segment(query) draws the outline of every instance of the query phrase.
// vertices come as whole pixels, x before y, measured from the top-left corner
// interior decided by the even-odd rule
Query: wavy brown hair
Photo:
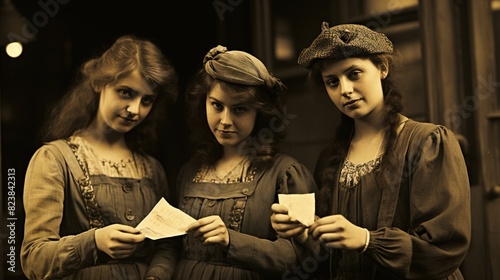
[[[284,124],[280,116],[283,111],[283,99],[282,94],[278,94],[270,90],[264,86],[252,86],[236,84],[215,79],[208,74],[203,68],[197,72],[193,82],[186,92],[186,99],[188,106],[188,119],[191,137],[191,143],[194,148],[193,154],[203,163],[211,165],[221,158],[223,154],[222,146],[218,142],[208,126],[206,114],[206,99],[208,92],[212,89],[215,84],[219,84],[224,92],[235,98],[240,102],[255,109],[257,113],[255,126],[248,140],[239,147],[246,156],[250,157],[254,166],[267,166],[273,162],[275,156],[280,150],[280,145],[285,136]]]
[[[332,143],[321,156],[315,169],[315,178],[319,188],[317,208],[317,213],[323,216],[328,215],[332,205],[332,187],[337,179],[336,175],[342,164],[347,154],[354,130],[354,120],[341,112],[341,121],[337,129]],[[396,73],[398,57],[392,54],[377,54],[359,58],[368,59],[379,69],[384,70],[388,65],[389,71],[387,77],[381,80],[384,98],[384,122],[387,128],[385,136],[384,156],[377,171],[379,175],[385,170],[392,170],[397,163],[395,154],[393,149],[387,148],[394,146],[397,139],[397,131],[400,119],[399,115],[403,109],[403,101],[401,93],[395,87],[395,73]],[[308,75],[308,80],[309,90],[326,93],[325,85],[321,76],[321,71],[335,61],[329,60],[319,60],[312,65],[311,70]]]
[[[92,58],[83,64],[80,68],[74,85],[59,101],[49,108],[48,117],[42,126],[41,133],[42,140],[46,142],[69,137],[77,131],[88,127],[96,116],[99,104],[99,93],[94,89],[103,88],[108,84],[112,84],[138,70],[141,75],[157,93],[157,97],[150,112],[141,124],[125,135],[127,144],[131,150],[141,153],[149,153],[157,139],[156,132],[157,125],[164,121],[166,102],[175,102],[178,92],[178,78],[174,68],[159,49],[153,42],[128,35],[117,39],[113,45],[98,57]]]

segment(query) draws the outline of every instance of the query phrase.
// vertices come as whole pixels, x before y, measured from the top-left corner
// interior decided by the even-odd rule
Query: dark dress
[[[442,126],[408,120],[401,131],[394,149],[399,163],[396,168],[382,172],[376,167],[372,170],[368,165],[352,166],[335,168],[337,181],[331,190],[332,203],[331,214],[341,214],[354,224],[366,228],[370,231],[370,240],[368,248],[363,254],[350,250],[327,250],[310,237],[303,245],[297,245],[298,255],[302,262],[304,271],[311,266],[311,260],[315,260],[316,268],[307,272],[310,279],[378,279],[382,280],[399,279],[463,279],[459,267],[466,255],[469,246],[471,234],[470,194],[467,170],[458,141],[450,130]],[[315,175],[326,167],[329,153],[326,149],[318,161]]]
[[[224,182],[209,179],[210,175],[200,164],[193,160],[187,163],[180,173],[179,180],[180,193],[179,208],[196,219],[212,215],[219,215],[225,223],[229,231],[230,242],[227,252],[217,245],[204,246],[190,234],[183,237],[183,248],[182,257],[177,266],[175,278],[180,280],[191,279],[281,279],[281,275],[287,270],[296,265],[296,259],[293,247],[290,240],[278,238],[270,223],[271,205],[277,202],[277,193],[310,193],[315,191],[316,187],[312,175],[308,169],[291,157],[282,154],[277,157],[272,167],[266,170],[255,169],[248,165],[241,180],[231,180]]]

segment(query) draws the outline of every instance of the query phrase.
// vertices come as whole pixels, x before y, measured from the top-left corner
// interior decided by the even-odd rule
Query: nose
[[[230,110],[226,109],[221,113],[221,121],[220,121],[223,126],[228,126],[232,124],[232,118]]]
[[[342,96],[346,97],[350,95],[353,91],[353,83],[348,79],[344,79],[346,78],[339,80],[340,84],[341,92]]]
[[[140,111],[140,100],[136,100],[138,101],[132,101],[128,104],[126,109],[127,113],[133,116],[138,115]]]

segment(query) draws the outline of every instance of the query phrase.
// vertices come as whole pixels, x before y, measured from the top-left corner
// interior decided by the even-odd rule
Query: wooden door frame
[[[487,244],[486,251],[487,279],[500,279],[500,226],[497,216],[500,209],[500,186],[499,163],[500,159],[499,152],[499,137],[498,132],[500,128],[500,110],[497,97],[500,84],[496,80],[495,54],[493,20],[490,0],[467,1],[468,19],[470,26],[470,39],[472,80],[474,92],[471,101],[475,101],[475,125],[478,145],[477,152],[479,156],[478,167],[479,165],[480,185],[484,188],[485,204],[485,219],[486,228],[485,237]]]
[[[467,256],[463,264],[465,279],[500,279],[500,254],[500,224],[495,221],[500,205],[498,197],[498,153],[499,136],[493,132],[498,130],[500,115],[495,97],[498,85],[495,81],[495,54],[493,36],[493,23],[490,0],[439,0],[419,0],[420,19],[422,26],[422,45],[425,64],[426,89],[429,102],[429,118],[431,122],[444,124],[453,130],[462,142],[471,180],[472,242]]]

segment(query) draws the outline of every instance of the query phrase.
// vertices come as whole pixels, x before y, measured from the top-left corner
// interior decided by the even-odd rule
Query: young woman
[[[197,145],[192,159],[185,164],[178,177],[179,199],[179,208],[198,220],[189,226],[187,236],[183,236],[183,252],[175,273],[175,279],[277,279],[296,260],[290,240],[278,238],[270,223],[271,205],[278,201],[278,193],[312,193],[316,189],[312,174],[297,160],[278,151],[287,125],[290,120],[283,119],[282,97],[285,89],[281,81],[271,74],[260,60],[245,52],[229,50],[219,45],[208,52],[204,59],[204,66],[193,86],[188,92],[188,100],[191,111],[190,118],[194,139]]]
[[[165,101],[173,101],[177,93],[177,74],[158,48],[152,42],[124,35],[100,56],[89,60],[81,68],[81,76],[73,88],[53,109],[44,129],[46,133],[45,144],[35,152],[28,166],[24,189],[24,205],[26,214],[25,231],[21,251],[21,262],[24,273],[30,279],[169,279],[174,269],[175,258],[167,241],[151,242],[134,227],[151,211],[161,197],[168,197],[168,188],[165,173],[160,163],[148,154],[154,140],[155,126],[160,119]]]
[[[296,247],[302,262],[302,272],[311,277],[336,279],[463,279],[459,267],[465,256],[470,242],[471,231],[469,185],[467,171],[458,141],[450,130],[443,126],[414,121],[401,114],[402,107],[401,94],[393,87],[392,78],[394,72],[392,43],[386,36],[361,25],[347,24],[330,27],[324,22],[321,34],[299,55],[298,64],[310,70],[309,75],[313,88],[326,92],[341,113],[342,119],[332,145],[323,152],[318,161],[315,171],[315,177],[320,190],[317,197],[317,220],[308,229],[291,220],[285,207],[273,204],[272,226],[281,237],[292,238],[303,245]],[[317,265],[311,270],[311,259]]]

